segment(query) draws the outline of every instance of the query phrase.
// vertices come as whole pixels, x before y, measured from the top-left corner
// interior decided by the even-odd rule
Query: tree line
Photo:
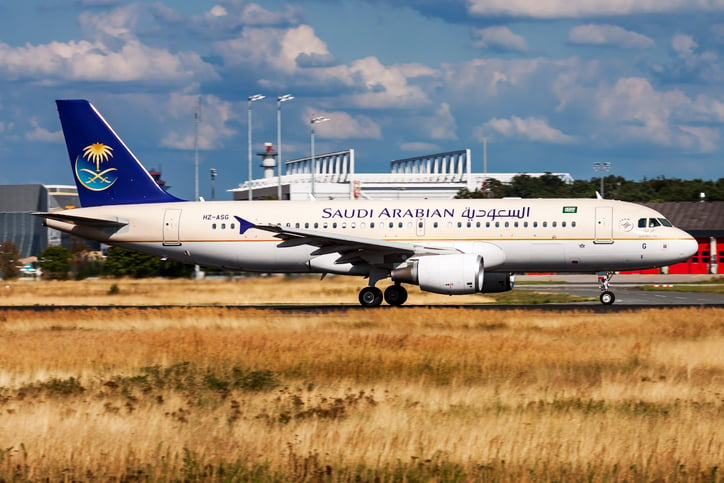
[[[119,278],[123,277],[142,278],[159,276],[166,277],[190,277],[193,271],[193,266],[147,254],[140,253],[114,246],[109,247],[102,259],[93,256],[93,252],[89,252],[82,241],[76,240],[72,250],[61,246],[49,246],[39,256],[35,265],[41,269],[43,279],[54,280],[82,279],[101,276]],[[13,242],[5,241],[0,244],[0,274],[4,280],[17,279],[20,274],[19,260],[20,256],[19,250]]]
[[[610,175],[603,178],[603,197],[610,199],[637,202],[698,201],[703,192],[707,201],[724,201],[724,178],[720,178],[716,181],[696,179],[686,180],[671,178],[657,178],[632,181],[619,176]],[[533,198],[594,198],[596,192],[601,192],[601,179],[579,180],[569,183],[550,173],[546,173],[538,178],[523,174],[515,176],[508,185],[494,179],[489,179],[481,186],[472,191],[464,188],[459,191],[455,198],[497,198],[510,197]]]

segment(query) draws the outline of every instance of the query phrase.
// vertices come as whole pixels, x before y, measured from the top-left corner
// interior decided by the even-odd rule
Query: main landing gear
[[[407,290],[399,284],[395,284],[386,288],[383,295],[383,291],[374,286],[369,286],[362,289],[359,294],[359,300],[362,306],[367,307],[376,307],[381,305],[383,298],[389,305],[398,306],[404,304],[408,296]]]
[[[598,275],[599,289],[601,290],[600,299],[601,303],[605,305],[609,305],[613,304],[615,300],[615,296],[613,292],[609,290],[609,283],[614,273],[612,272],[606,272],[604,273],[599,273]]]

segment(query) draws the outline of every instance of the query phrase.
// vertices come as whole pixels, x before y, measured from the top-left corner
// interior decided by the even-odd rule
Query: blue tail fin
[[[86,100],[56,100],[58,111],[81,204],[84,207],[119,204],[171,202],[181,200],[171,195],[160,187],[90,102]]]

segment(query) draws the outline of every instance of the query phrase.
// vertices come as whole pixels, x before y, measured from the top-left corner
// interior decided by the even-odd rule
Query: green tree
[[[14,279],[18,277],[19,273],[18,261],[20,258],[20,252],[16,244],[10,241],[5,241],[0,244],[0,273],[4,279]]]
[[[190,265],[166,259],[162,259],[157,256],[145,254],[133,251],[121,247],[113,246],[106,251],[106,259],[104,263],[103,274],[114,277],[126,277],[139,278],[160,276],[171,277],[186,277],[191,275],[194,268]]]
[[[71,251],[61,246],[48,246],[40,255],[38,263],[43,272],[44,279],[65,280],[69,278],[69,273],[71,269],[71,261],[73,256]]]

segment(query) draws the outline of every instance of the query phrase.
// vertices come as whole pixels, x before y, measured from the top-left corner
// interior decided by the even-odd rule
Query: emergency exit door
[[[167,209],[164,216],[163,237],[163,245],[168,246],[176,246],[181,245],[179,232],[181,209]]]

